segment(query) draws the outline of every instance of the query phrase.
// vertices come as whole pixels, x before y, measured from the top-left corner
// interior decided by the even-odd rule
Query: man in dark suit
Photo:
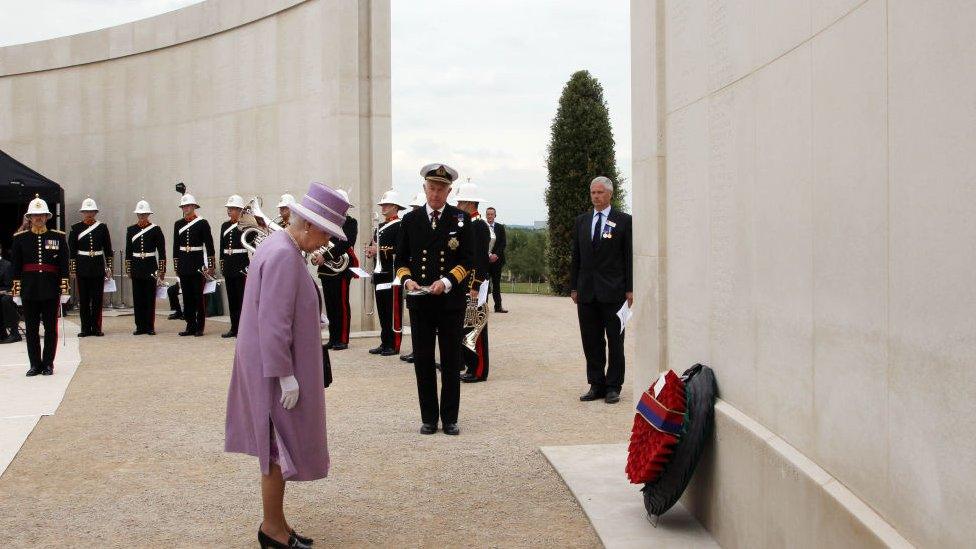
[[[105,281],[112,276],[114,254],[107,226],[97,220],[98,208],[94,200],[89,197],[84,200],[79,211],[83,215],[83,220],[73,225],[70,230],[68,240],[70,251],[70,271],[76,278],[79,300],[78,304],[81,324],[79,337],[104,335],[101,328],[104,290]]]
[[[245,205],[243,198],[239,195],[232,195],[225,205],[229,219],[221,225],[220,248],[220,268],[225,281],[225,285],[228,301],[231,325],[231,329],[220,337],[224,338],[236,337],[243,303],[245,286],[249,264],[249,255],[241,240],[242,232],[238,227],[238,222]]]
[[[348,254],[350,260],[347,268],[337,274],[327,267],[321,265],[321,256],[313,258],[313,264],[319,265],[318,274],[322,284],[324,304],[329,326],[329,340],[325,347],[337,351],[348,349],[350,333],[351,317],[349,289],[351,281],[355,276],[349,268],[360,266],[355,251],[355,245],[358,235],[358,221],[351,216],[347,215],[342,226],[345,240],[333,238],[333,252],[337,258],[344,253]],[[341,190],[336,191],[349,203],[348,192]]]
[[[13,267],[11,262],[0,256],[0,344],[13,343],[21,341],[21,337],[18,330],[19,320],[17,311],[11,295],[13,280]]]
[[[184,336],[203,336],[205,327],[205,310],[204,287],[208,277],[213,277],[215,260],[214,255],[214,243],[211,229],[207,220],[197,216],[196,211],[199,206],[192,195],[184,194],[179,204],[184,216],[175,222],[173,237],[173,251],[174,269],[178,277],[183,296],[186,329],[178,334]]]
[[[577,305],[582,342],[587,365],[587,377],[591,389],[580,397],[581,402],[604,398],[607,403],[618,403],[625,372],[624,335],[617,313],[625,302],[630,306],[633,302],[632,219],[630,215],[611,208],[613,183],[609,178],[601,176],[593,179],[590,185],[590,196],[594,209],[577,217],[573,237],[571,276],[571,297]],[[606,349],[609,349],[609,367],[604,371],[607,362]]]
[[[498,212],[493,206],[486,209],[486,219],[490,232],[491,238],[489,248],[489,272],[495,313],[507,313],[508,311],[502,307],[501,288],[501,276],[505,261],[505,252],[507,245],[506,229],[504,225],[495,221]]]
[[[460,342],[469,287],[465,282],[474,260],[472,223],[468,214],[446,203],[451,185],[458,175],[455,170],[443,164],[430,164],[421,169],[427,204],[403,216],[395,257],[396,275],[403,283],[411,321],[414,362],[422,420],[421,434],[435,434],[440,418],[445,435],[459,435],[458,418],[460,390]],[[434,359],[435,342],[439,342],[442,385],[438,404],[437,381]]]
[[[127,228],[125,246],[125,272],[131,278],[135,328],[133,335],[154,335],[156,291],[158,283],[165,278],[166,262],[165,237],[162,228],[149,221],[149,216],[153,213],[148,202],[140,199],[134,211],[137,216],[137,223]]]

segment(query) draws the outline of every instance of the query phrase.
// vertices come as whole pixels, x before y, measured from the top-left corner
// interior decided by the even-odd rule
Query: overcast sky
[[[617,145],[617,161],[625,179],[631,176],[629,5],[628,0],[392,0],[392,83],[394,187],[411,196],[420,188],[419,167],[429,162],[447,162],[480,186],[482,196],[499,210],[500,221],[527,225],[545,218],[546,154],[550,126],[562,88],[574,70],[587,69],[603,83]],[[0,46],[84,32],[146,17],[192,4],[198,0],[0,0]]]

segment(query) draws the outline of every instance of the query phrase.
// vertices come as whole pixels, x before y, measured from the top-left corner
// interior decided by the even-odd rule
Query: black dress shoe
[[[299,542],[309,546],[313,545],[314,541],[313,539],[301,535],[292,529],[291,533],[291,537],[292,537],[299,541]]]
[[[381,354],[386,349],[381,346],[367,350],[369,354]]]
[[[496,313],[508,313],[509,311],[505,309],[501,308],[497,308],[493,311]]]
[[[183,313],[175,312],[166,317],[170,320],[175,320],[184,319]]]
[[[78,337],[86,337],[90,335],[89,333],[85,331],[82,331],[78,333]]]
[[[404,361],[409,363],[413,363],[414,361],[414,355],[415,354],[411,353],[410,354],[401,356],[400,358]]]
[[[48,376],[53,375],[53,367],[51,366],[47,366],[41,371],[41,375]]]
[[[400,352],[391,348],[385,348],[387,349],[383,349],[380,353],[381,356],[392,356],[396,355]]]
[[[579,397],[580,401],[592,401],[597,400],[604,397],[606,393],[603,391],[592,388],[587,392]]]
[[[0,340],[0,344],[7,344],[22,341],[22,338],[18,332],[12,333],[2,340]]]
[[[227,332],[222,334],[221,337],[224,338],[232,338],[237,337],[237,333],[234,331],[229,331]]]
[[[607,390],[605,398],[605,402],[608,404],[613,404],[619,402],[620,398],[619,392],[611,389],[612,390]]]
[[[102,337],[105,335],[102,331],[99,331],[89,334],[97,337]]]
[[[336,350],[336,351],[348,349],[348,344],[342,343],[336,343],[332,345],[331,350]]]
[[[32,377],[38,375],[42,373],[42,369],[38,368],[31,367],[27,372],[26,375],[28,377]]]
[[[178,336],[190,336],[195,335],[195,332],[192,332],[188,330],[186,330],[179,332]]]
[[[147,333],[146,331],[140,330],[134,330],[136,331],[132,332],[132,335],[142,335]]]
[[[325,349],[330,349],[332,348],[334,344],[330,341],[331,342],[327,342],[324,346]]]
[[[259,528],[258,537],[259,544],[262,549],[266,549],[270,548],[275,549],[309,549],[310,545],[301,542],[294,534],[290,534],[289,539],[287,544],[280,543],[266,534]]]
[[[195,332],[193,335],[196,337],[200,337],[204,336],[204,332],[202,330]]]
[[[156,334],[156,332],[152,330],[145,332],[146,335],[155,336]]]
[[[460,376],[460,381],[466,383],[472,383],[484,381],[484,380],[472,374],[469,373],[465,373]]]
[[[454,436],[459,435],[460,431],[457,423],[451,423],[449,424],[445,424],[443,430],[445,434]]]
[[[429,435],[436,433],[437,429],[437,425],[435,424],[423,423],[420,429],[420,434]]]

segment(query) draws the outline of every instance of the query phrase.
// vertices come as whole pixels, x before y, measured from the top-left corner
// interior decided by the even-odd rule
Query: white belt
[[[197,246],[195,247],[189,246],[183,246],[178,249],[184,252],[192,252],[203,251],[205,247],[201,246]]]
[[[87,256],[101,256],[103,255],[103,251],[95,251],[91,252],[81,251],[76,252],[80,255]]]
[[[153,251],[155,252],[145,253],[134,253],[132,254],[134,258],[150,258],[148,257],[156,258],[157,256],[157,252]]]
[[[239,249],[225,249],[224,252],[229,255],[245,253],[249,252],[246,249],[242,248],[237,248]]]

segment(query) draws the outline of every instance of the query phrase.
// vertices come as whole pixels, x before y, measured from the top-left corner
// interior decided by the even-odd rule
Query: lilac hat
[[[306,194],[301,199],[290,204],[289,208],[302,218],[337,238],[346,238],[341,226],[345,220],[347,211],[351,205],[339,192],[319,182],[312,182]]]

